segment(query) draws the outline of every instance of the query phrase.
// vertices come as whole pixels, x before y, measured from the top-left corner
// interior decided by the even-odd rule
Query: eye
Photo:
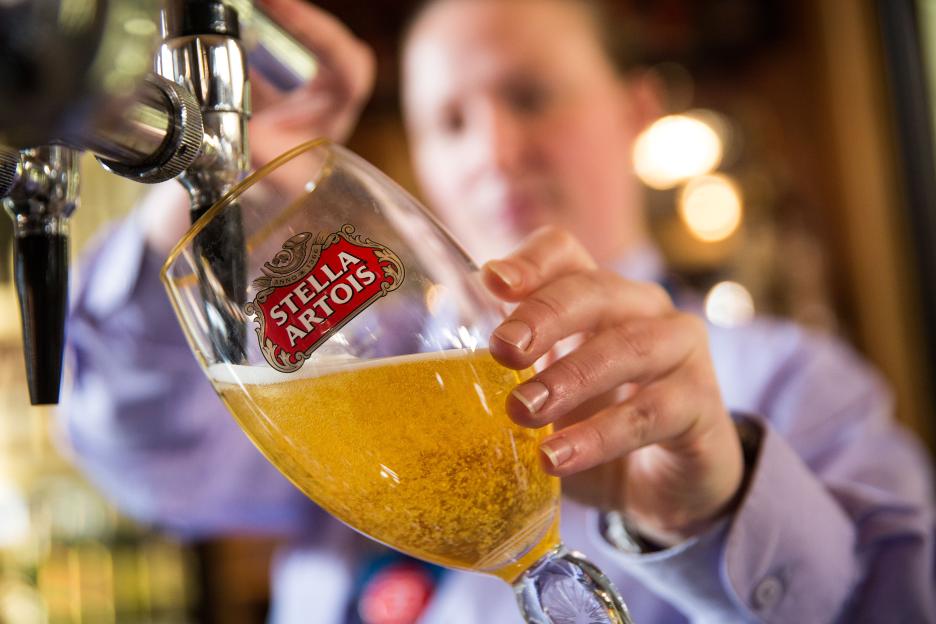
[[[458,134],[464,129],[465,121],[464,114],[459,108],[451,107],[443,111],[439,121],[439,125],[442,132],[453,135]]]
[[[539,114],[546,110],[551,102],[552,98],[551,92],[545,85],[529,82],[521,82],[509,86],[506,90],[505,96],[508,102],[515,111],[522,114],[531,115]]]

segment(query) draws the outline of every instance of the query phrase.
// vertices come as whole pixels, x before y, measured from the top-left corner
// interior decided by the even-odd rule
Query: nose
[[[525,132],[521,121],[503,104],[493,101],[485,104],[479,112],[480,121],[477,139],[481,161],[486,169],[502,174],[514,174],[521,166],[526,143]]]

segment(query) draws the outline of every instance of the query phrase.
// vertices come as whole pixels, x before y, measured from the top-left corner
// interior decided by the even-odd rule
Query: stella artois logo
[[[400,286],[404,278],[404,267],[398,256],[386,247],[356,234],[353,225],[344,225],[334,234],[314,236],[308,232],[295,235],[283,243],[282,249],[261,269],[264,275],[253,282],[258,291],[255,299],[244,306],[245,314],[255,317],[260,347],[267,362],[277,370],[288,373],[298,370],[306,359],[324,342],[349,321],[377,300]]]

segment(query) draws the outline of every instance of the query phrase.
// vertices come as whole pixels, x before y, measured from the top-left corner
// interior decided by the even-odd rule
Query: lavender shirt
[[[784,322],[761,319],[734,330],[709,326],[711,350],[726,405],[736,414],[750,414],[762,433],[746,494],[734,515],[702,535],[659,553],[637,555],[621,553],[600,537],[596,511],[563,500],[562,533],[567,546],[585,552],[614,580],[638,624],[693,622],[867,622],[900,623],[936,622],[933,489],[927,458],[914,440],[893,422],[893,400],[878,375],[842,344]],[[343,619],[356,565],[369,543],[309,502],[259,454],[229,416],[192,357],[157,277],[161,259],[145,250],[138,220],[133,216],[102,238],[103,242],[87,259],[69,326],[74,383],[62,404],[62,417],[78,461],[97,484],[132,515],[190,537],[248,531],[285,534],[294,540],[276,556],[273,574],[273,623],[339,624]],[[422,623],[460,624],[521,622],[511,589],[498,579],[455,571],[442,578]],[[633,279],[652,279],[661,270],[655,253],[643,253],[631,259],[621,272]]]

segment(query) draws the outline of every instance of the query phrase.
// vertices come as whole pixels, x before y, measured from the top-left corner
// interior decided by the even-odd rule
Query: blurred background
[[[667,114],[647,128],[635,147],[635,166],[646,187],[654,232],[674,271],[706,295],[706,315],[715,324],[742,325],[755,313],[788,316],[808,326],[843,336],[880,368],[896,390],[899,417],[934,448],[936,339],[936,188],[933,152],[936,73],[936,3],[917,0],[623,0],[612,4],[620,36],[641,62],[641,71],[653,71],[668,89]],[[57,449],[53,411],[28,407],[15,297],[10,284],[10,223],[0,218],[0,549],[0,623],[263,622],[269,594],[267,572],[273,540],[247,536],[184,545],[122,517],[73,470]],[[397,100],[397,41],[413,2],[398,0],[324,0],[316,4],[337,15],[376,50],[379,61],[377,89],[349,145],[415,194]],[[83,162],[81,208],[72,223],[76,256],[101,226],[128,213],[145,188],[108,174],[91,158]]]

